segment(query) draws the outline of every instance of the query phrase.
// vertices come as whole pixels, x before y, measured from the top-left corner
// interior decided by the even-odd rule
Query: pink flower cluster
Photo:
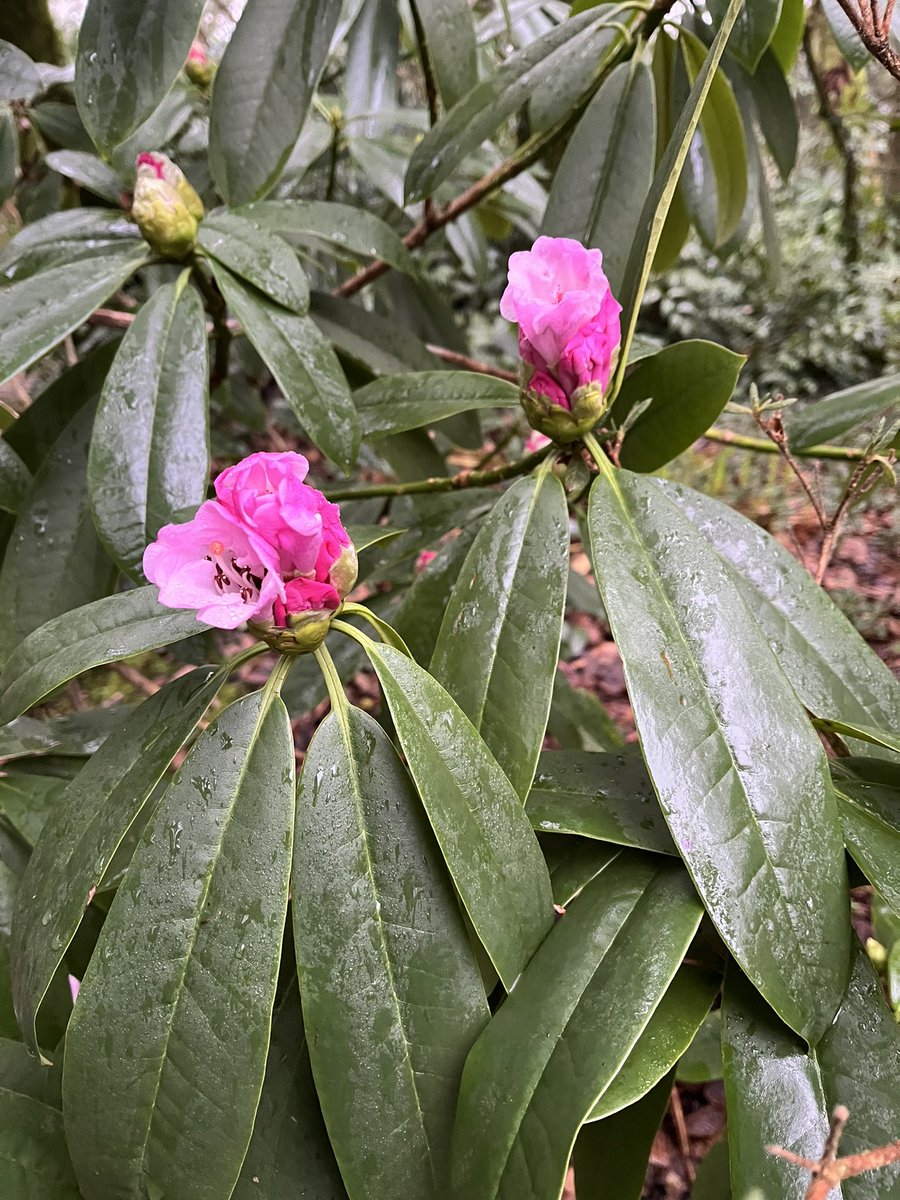
[[[284,629],[291,614],[338,608],[356,573],[345,566],[356,559],[336,505],[329,502],[321,492],[305,483],[309,462],[299,453],[256,453],[221,473],[215,480],[216,499],[202,503],[192,521],[164,526],[145,552],[142,565],[147,578],[158,586],[160,603],[173,608],[198,609],[198,620],[221,629],[234,629],[246,620],[269,621]]]
[[[528,386],[554,404],[570,410],[572,395],[579,389],[595,383],[605,392],[621,337],[619,315],[622,308],[614,298],[602,267],[602,253],[570,238],[539,237],[530,251],[514,253],[509,259],[508,284],[499,304],[502,316],[519,324],[519,351],[524,361],[534,369]]]

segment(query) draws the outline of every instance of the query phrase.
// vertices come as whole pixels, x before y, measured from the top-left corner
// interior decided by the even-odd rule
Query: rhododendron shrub
[[[238,20],[197,0],[87,0],[73,78],[0,42],[0,200],[15,232],[0,256],[0,496],[0,1200],[572,1200],[638,1200],[653,1142],[676,1084],[691,1107],[724,1083],[726,1138],[699,1167],[697,1194],[801,1200],[838,1105],[850,1111],[839,1169],[846,1200],[896,1196],[900,1164],[890,1148],[857,1180],[861,1153],[900,1136],[892,911],[898,912],[899,685],[799,560],[747,517],[682,482],[667,466],[701,437],[744,455],[765,449],[845,475],[845,500],[822,529],[822,574],[848,506],[891,469],[890,430],[844,445],[856,423],[879,415],[897,394],[891,379],[799,412],[757,392],[741,354],[706,339],[661,346],[636,332],[650,273],[674,261],[691,222],[715,254],[746,244],[769,211],[770,151],[787,174],[792,114],[785,72],[806,13],[802,5],[721,3],[564,6],[246,2]],[[588,636],[619,656],[628,697],[613,716],[564,667]]]

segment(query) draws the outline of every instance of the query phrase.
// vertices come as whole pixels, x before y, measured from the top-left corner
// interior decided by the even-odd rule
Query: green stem
[[[347,710],[348,702],[337,669],[329,652],[323,642],[314,650],[314,655],[322,673],[326,686],[332,710],[343,720]]]
[[[600,472],[611,478],[615,475],[615,469],[599,443],[593,433],[587,433],[583,439],[584,443]]]
[[[703,434],[703,439],[729,446],[769,454],[779,454],[779,448],[776,443],[767,439],[738,434],[727,430],[710,429]],[[866,451],[857,448],[828,445],[817,445],[801,449],[791,448],[791,454],[795,457],[803,457],[852,462],[861,461],[866,455]]]
[[[385,621],[364,605],[354,602],[345,602],[340,609],[342,615],[356,616],[365,621],[378,635],[381,641],[399,650],[408,656],[412,657],[403,639],[397,631]],[[340,626],[346,623],[340,620]]]
[[[498,468],[484,471],[462,471],[455,476],[435,477],[407,482],[375,484],[358,488],[329,490],[325,494],[330,501],[343,501],[385,496],[400,496],[452,491],[475,487],[486,486],[520,476],[527,473],[542,462],[548,456],[549,448],[545,447],[540,450]]]
[[[341,633],[355,641],[368,653],[368,647],[374,644],[372,639],[349,623],[337,618],[333,620],[330,627]]]
[[[267,651],[270,647],[264,642],[260,641],[255,643],[251,646],[241,651],[230,659],[225,665],[230,672],[255,657]]]
[[[296,655],[281,655],[264,686],[263,691],[263,711],[267,710],[275,697],[280,696],[281,688],[295,660]]]

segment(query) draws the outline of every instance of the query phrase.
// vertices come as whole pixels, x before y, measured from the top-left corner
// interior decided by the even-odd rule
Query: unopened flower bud
[[[153,249],[167,257],[182,258],[192,250],[195,244],[199,220],[204,216],[204,209],[201,199],[179,168],[164,155],[157,153],[142,153],[137,157],[136,178],[132,208],[132,215],[144,236]]]
[[[311,610],[304,612],[286,615],[286,623],[283,627],[272,621],[262,623],[254,621],[248,622],[249,629],[273,649],[281,653],[294,654],[310,653],[318,648],[326,637],[336,610]]]
[[[355,547],[351,543],[343,547],[339,556],[332,565],[329,572],[329,580],[342,600],[346,597],[356,582],[358,571],[358,561]]]
[[[208,89],[212,82],[216,70],[215,65],[209,58],[203,45],[198,41],[193,41],[185,66],[185,72],[190,81],[202,89]]]
[[[554,382],[552,387],[546,387],[546,379],[542,372],[534,372],[531,377],[523,380],[520,396],[522,405],[530,425],[536,430],[558,444],[566,444],[579,439],[596,426],[606,409],[602,387],[598,384],[589,384],[574,391],[571,396],[566,397]]]

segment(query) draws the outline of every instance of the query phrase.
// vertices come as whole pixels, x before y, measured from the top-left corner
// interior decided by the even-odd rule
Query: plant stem
[[[332,711],[342,717],[346,712],[348,702],[337,669],[329,652],[323,642],[314,650],[314,655],[322,673],[326,686]]]
[[[703,439],[738,448],[769,454],[780,453],[778,446],[771,440],[738,434],[727,430],[710,429],[703,434]],[[855,462],[864,458],[866,452],[861,449],[828,445],[819,445],[790,451],[794,457],[804,457],[828,460]]]
[[[547,446],[540,450],[498,468],[483,471],[465,470],[454,476],[436,477],[408,482],[374,484],[357,488],[328,490],[325,494],[333,502],[384,496],[398,496],[446,492],[474,487],[487,486],[526,474],[541,463],[551,450]]]

